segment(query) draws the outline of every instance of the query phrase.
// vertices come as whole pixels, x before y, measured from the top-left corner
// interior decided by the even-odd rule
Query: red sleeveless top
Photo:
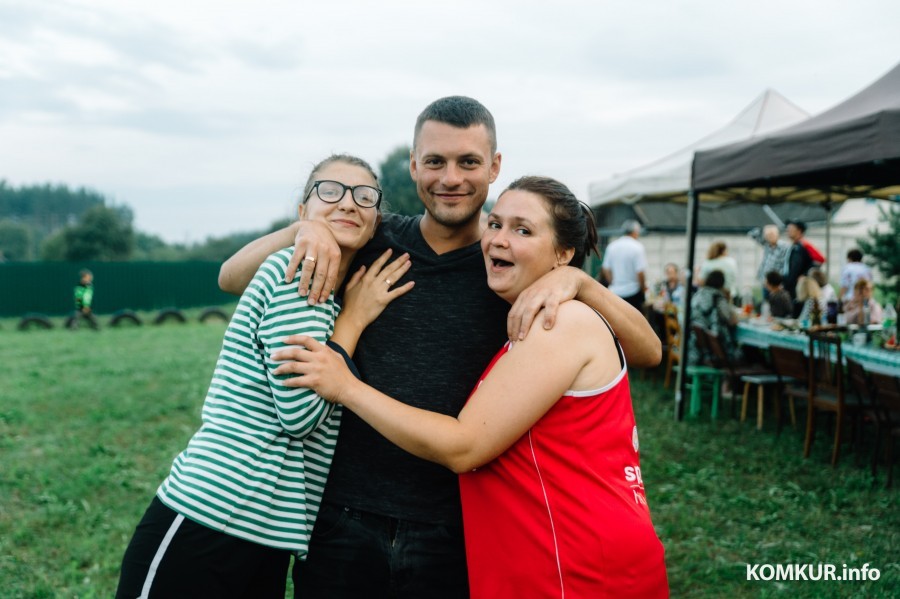
[[[471,472],[459,475],[471,595],[472,599],[533,598],[646,598],[669,597],[663,548],[652,525],[640,470],[638,436],[632,407],[627,372],[624,367],[615,380],[602,389],[566,393],[536,424],[498,458]],[[510,349],[508,343],[494,358],[478,382],[486,378],[495,364]]]

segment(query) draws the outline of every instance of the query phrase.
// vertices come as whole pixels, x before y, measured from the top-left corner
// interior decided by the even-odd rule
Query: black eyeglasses
[[[380,203],[382,196],[382,191],[374,187],[366,185],[348,186],[338,181],[326,180],[317,180],[308,194],[306,200],[311,196],[314,189],[319,199],[327,203],[337,203],[343,198],[347,190],[350,190],[354,203],[363,208],[376,208]]]

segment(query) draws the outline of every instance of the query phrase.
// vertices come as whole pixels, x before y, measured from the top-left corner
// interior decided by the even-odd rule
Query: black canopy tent
[[[900,63],[891,71],[862,91],[830,110],[768,136],[695,153],[692,170],[692,189],[698,193],[722,200],[734,198],[772,203],[780,201],[835,201],[857,197],[884,197],[900,193],[900,180],[897,176],[900,158]]]
[[[768,136],[695,153],[692,168],[691,190],[688,201],[688,270],[693,271],[699,202],[749,201],[770,204],[791,201],[820,203],[829,210],[833,203],[860,197],[900,200],[900,63],[885,75],[860,92],[828,111]],[[682,418],[686,362],[684,358],[679,365],[679,384],[676,396],[676,419]],[[691,328],[685,325],[680,355],[685,356]],[[689,324],[691,291],[688,285],[684,321]]]

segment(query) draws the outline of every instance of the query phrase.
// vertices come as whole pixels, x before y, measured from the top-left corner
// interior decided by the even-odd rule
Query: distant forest
[[[0,179],[0,261],[23,261],[148,260],[159,261],[204,260],[223,261],[248,242],[264,234],[286,226],[287,220],[274,222],[268,230],[241,232],[192,244],[167,244],[160,237],[134,230],[132,209],[123,205],[112,205],[102,194],[89,189],[47,184],[15,187]]]
[[[0,179],[0,261],[79,261],[96,260],[134,261],[141,260],[164,261],[199,260],[223,261],[245,244],[265,234],[287,226],[288,219],[273,222],[267,230],[234,233],[223,237],[210,237],[203,242],[191,244],[168,244],[157,236],[134,230],[133,211],[125,205],[113,205],[100,193],[89,189],[47,184],[15,187]],[[385,198],[382,210],[404,214],[420,214],[423,209],[414,184],[409,177],[409,146],[399,146],[379,165],[379,179]]]

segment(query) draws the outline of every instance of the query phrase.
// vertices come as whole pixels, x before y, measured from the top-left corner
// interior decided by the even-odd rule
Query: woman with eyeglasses
[[[287,340],[303,347],[282,349],[276,356],[296,360],[282,364],[276,372],[300,374],[287,385],[304,385],[355,413],[384,436],[410,453],[443,465],[459,474],[470,591],[474,599],[668,597],[664,551],[651,522],[640,466],[638,438],[623,352],[607,321],[585,304],[574,300],[560,304],[556,326],[546,330],[538,317],[524,340],[506,344],[489,364],[457,418],[421,409],[391,398],[353,377],[340,355],[307,336]],[[551,270],[567,265],[580,267],[591,250],[596,252],[596,233],[591,213],[563,184],[546,177],[523,177],[506,188],[492,209],[481,242],[489,288],[511,304],[530,284]]]
[[[356,341],[334,324],[341,309],[333,293],[326,301],[311,305],[284,278],[294,248],[286,248],[266,258],[241,298],[227,330],[202,411],[202,425],[175,461],[141,520],[124,555],[117,597],[284,598],[290,555],[304,559],[334,452],[342,409],[322,399],[313,390],[286,386],[273,355],[289,335],[301,333],[324,343],[332,338],[345,347],[354,347]],[[334,155],[317,164],[308,179],[299,211],[300,219],[320,221],[329,226],[341,250],[339,282],[343,281],[357,251],[371,239],[380,221],[381,192],[374,171],[364,160],[348,155]],[[393,300],[409,291],[414,285],[392,286],[411,266],[406,254],[388,264],[388,250],[367,271],[360,269],[345,286],[344,303],[354,305],[357,325],[367,326]]]

